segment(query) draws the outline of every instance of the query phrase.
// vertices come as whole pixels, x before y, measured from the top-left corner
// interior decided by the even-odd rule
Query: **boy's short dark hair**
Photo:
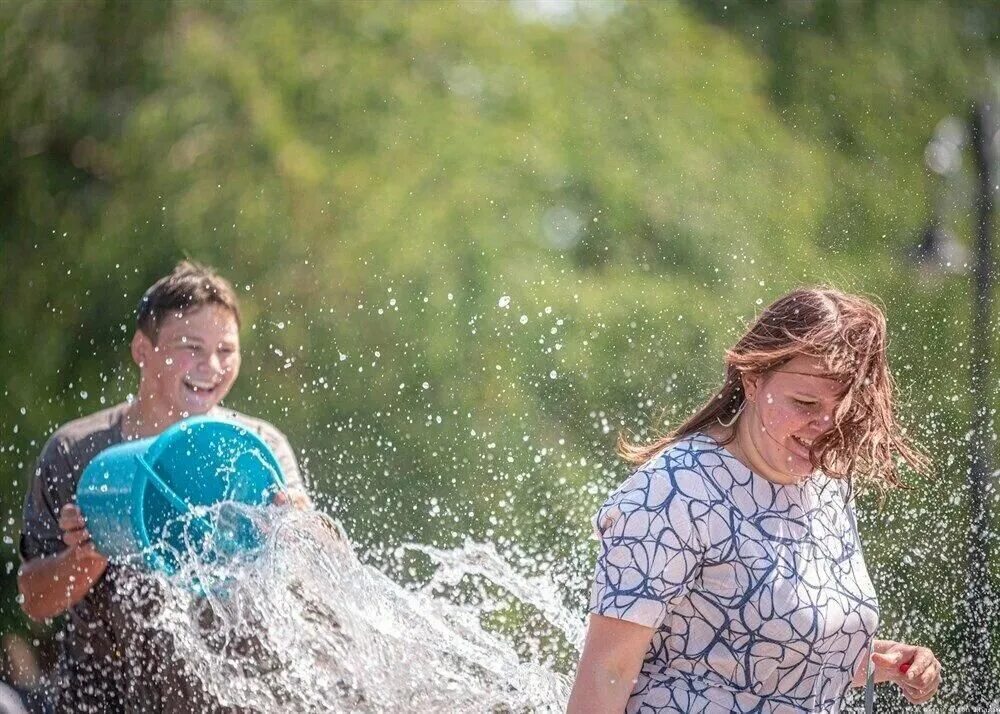
[[[230,282],[220,276],[211,268],[189,260],[183,260],[168,274],[155,282],[145,293],[139,303],[137,314],[137,329],[155,342],[164,317],[170,314],[181,313],[208,305],[221,306],[231,311],[239,327],[240,321],[240,311],[235,291]]]

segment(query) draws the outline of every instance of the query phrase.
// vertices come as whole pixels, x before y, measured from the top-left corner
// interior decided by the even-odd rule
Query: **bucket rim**
[[[150,467],[155,469],[158,461],[177,434],[192,431],[198,431],[208,428],[224,428],[234,435],[249,439],[263,457],[268,466],[276,486],[283,489],[286,485],[283,471],[273,451],[263,438],[246,425],[240,423],[231,418],[206,415],[199,415],[186,418],[172,425],[155,437],[143,455]]]

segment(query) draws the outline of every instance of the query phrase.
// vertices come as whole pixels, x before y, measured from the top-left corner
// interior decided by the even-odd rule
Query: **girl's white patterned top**
[[[656,628],[625,712],[656,714],[706,712],[710,714],[839,712],[854,673],[878,624],[878,605],[860,548],[849,483],[817,474],[800,484],[779,485],[752,472],[709,436],[698,433],[673,444],[630,477],[599,510],[594,522],[601,540],[590,612]]]

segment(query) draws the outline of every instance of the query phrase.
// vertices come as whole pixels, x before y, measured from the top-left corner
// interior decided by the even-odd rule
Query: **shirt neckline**
[[[722,444],[714,437],[703,431],[698,431],[690,435],[691,439],[697,437],[706,442],[726,458],[737,465],[741,469],[749,473],[753,479],[776,489],[789,490],[793,489],[800,492],[813,482],[815,477],[811,476],[799,482],[786,484],[773,481],[768,479],[749,467],[734,455],[726,446]]]

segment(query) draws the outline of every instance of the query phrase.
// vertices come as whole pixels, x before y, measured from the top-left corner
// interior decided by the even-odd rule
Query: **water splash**
[[[431,559],[434,575],[422,585],[401,586],[375,568],[360,562],[340,525],[322,513],[270,508],[245,511],[265,535],[261,548],[252,554],[217,553],[208,558],[187,559],[174,577],[158,576],[167,596],[151,624],[172,636],[176,653],[214,699],[224,705],[258,711],[347,712],[562,712],[568,697],[570,680],[543,657],[526,657],[524,652],[545,653],[545,642],[554,638],[575,647],[582,636],[583,620],[562,606],[557,587],[540,577],[527,578],[515,572],[491,546],[471,543],[452,551],[411,544],[404,549]],[[520,647],[487,623],[513,599],[528,607],[548,625],[526,633],[522,627],[515,639],[534,642],[530,648]],[[474,582],[481,598],[458,596]]]

